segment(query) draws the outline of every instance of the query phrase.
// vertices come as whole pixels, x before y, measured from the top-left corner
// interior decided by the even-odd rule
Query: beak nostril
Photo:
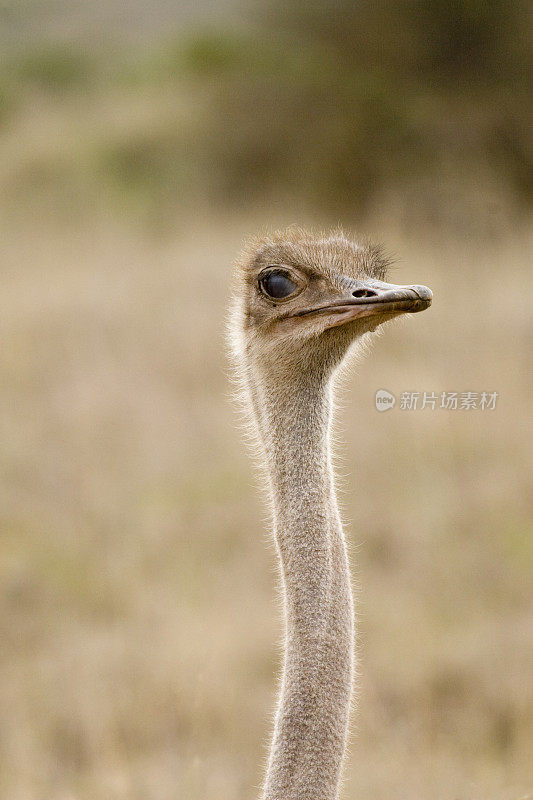
[[[356,298],[371,297],[376,297],[378,293],[372,290],[362,289],[358,289],[352,293],[352,296]]]

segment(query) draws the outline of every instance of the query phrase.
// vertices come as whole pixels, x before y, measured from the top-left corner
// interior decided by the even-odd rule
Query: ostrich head
[[[427,287],[418,285],[400,286],[385,282],[388,262],[381,248],[366,242],[349,241],[339,230],[327,236],[316,236],[300,229],[291,229],[251,242],[238,263],[231,328],[234,353],[255,371],[283,380],[294,374],[328,377],[339,364],[353,343],[363,341],[380,325],[401,314],[422,311],[431,304],[432,294]]]

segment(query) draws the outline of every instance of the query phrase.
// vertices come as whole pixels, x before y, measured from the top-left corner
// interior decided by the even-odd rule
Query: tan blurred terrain
[[[232,262],[245,236],[264,227],[285,224],[343,225],[372,235],[398,256],[391,280],[429,284],[436,298],[429,312],[389,326],[345,384],[338,423],[340,485],[358,593],[360,656],[359,700],[342,796],[359,800],[523,800],[533,796],[533,454],[531,449],[533,238],[530,215],[492,175],[476,175],[469,186],[429,180],[431,208],[395,187],[360,212],[317,209],[308,197],[274,196],[270,203],[212,201],[198,154],[191,156],[198,128],[209,129],[209,91],[188,79],[170,79],[164,48],[142,61],[142,73],[103,57],[88,78],[79,53],[69,61],[64,50],[26,53],[4,73],[0,86],[1,295],[0,299],[0,797],[11,800],[244,800],[258,795],[270,729],[282,630],[266,513],[232,402],[224,342],[224,320]],[[393,392],[498,391],[496,410],[375,410],[374,394],[381,387]]]
[[[246,798],[259,781],[275,686],[280,628],[274,589],[274,558],[265,541],[264,513],[230,402],[223,355],[222,328],[230,262],[244,233],[258,225],[256,218],[232,224],[211,218],[162,243],[109,225],[54,235],[21,228],[3,232],[2,349],[2,642],[0,693],[2,728],[2,798]],[[340,424],[345,511],[358,581],[361,646],[360,709],[346,775],[346,798],[522,798],[533,786],[531,754],[533,748],[531,658],[533,644],[530,409],[531,391],[530,232],[517,230],[490,244],[404,237],[383,228],[383,238],[403,256],[397,280],[424,280],[435,289],[435,305],[429,313],[389,328],[346,386]],[[374,391],[383,387],[392,390],[497,390],[500,394],[496,411],[374,411]]]

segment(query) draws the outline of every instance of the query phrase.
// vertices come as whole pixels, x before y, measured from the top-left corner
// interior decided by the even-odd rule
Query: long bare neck
[[[329,448],[331,405],[329,381],[324,380],[320,385],[290,382],[275,390],[264,381],[251,382],[251,397],[269,474],[274,514],[274,532],[280,560],[285,602],[285,650],[282,684],[263,796],[264,800],[336,800],[346,741],[353,673],[353,612],[349,570],[344,539],[335,498]]]

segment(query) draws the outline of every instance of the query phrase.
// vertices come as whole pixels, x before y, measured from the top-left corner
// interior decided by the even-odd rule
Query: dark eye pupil
[[[280,299],[288,297],[290,295],[296,290],[297,286],[286,274],[279,272],[272,272],[266,276],[261,280],[261,284],[264,291],[267,295],[274,299]]]

